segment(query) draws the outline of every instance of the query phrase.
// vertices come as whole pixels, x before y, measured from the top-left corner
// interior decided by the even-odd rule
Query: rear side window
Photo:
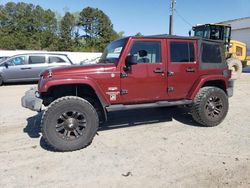
[[[63,59],[59,57],[55,56],[50,56],[49,59],[49,63],[64,63],[67,62]]]
[[[29,56],[29,64],[41,64],[45,63],[45,56]]]
[[[203,43],[202,46],[202,62],[207,63],[220,63],[222,62],[222,58],[221,54],[220,45],[216,44]]]
[[[194,44],[193,42],[170,42],[170,56],[171,62],[175,63],[182,62],[193,62],[195,61]]]

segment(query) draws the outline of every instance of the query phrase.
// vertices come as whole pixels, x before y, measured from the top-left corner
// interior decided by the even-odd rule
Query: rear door
[[[197,44],[197,40],[187,40],[173,39],[169,39],[168,41],[167,39],[168,53],[168,95],[170,100],[185,99],[187,96],[198,76],[198,66],[197,49],[195,48]]]
[[[39,79],[39,74],[40,76],[41,72],[48,68],[48,64],[46,62],[46,56],[44,55],[37,55],[33,54],[35,55],[29,55],[28,58],[28,64],[30,69],[31,70],[27,72],[27,77],[28,79],[37,80]]]
[[[137,64],[131,66],[131,71],[124,71],[123,66],[121,71],[123,75],[127,75],[121,78],[121,91],[123,103],[146,102],[150,102],[163,100],[167,96],[166,88],[167,88],[166,67],[165,66],[166,60],[163,56],[164,52],[163,44],[164,46],[164,40],[158,39],[148,39],[141,40],[135,39],[130,42],[129,52],[125,56],[134,56],[137,60]]]

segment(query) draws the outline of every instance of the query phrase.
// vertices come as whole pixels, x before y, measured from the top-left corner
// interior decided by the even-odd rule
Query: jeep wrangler
[[[48,144],[58,151],[71,151],[81,149],[90,144],[98,129],[99,123],[107,120],[107,113],[111,111],[135,109],[139,108],[162,107],[185,105],[190,107],[193,119],[201,125],[211,127],[220,124],[226,116],[229,107],[228,100],[233,94],[233,82],[231,79],[231,71],[228,69],[224,55],[224,47],[223,43],[216,41],[194,37],[183,37],[163,35],[158,36],[140,37],[129,37],[111,42],[107,47],[98,63],[94,65],[76,66],[48,69],[42,73],[38,84],[38,88],[29,90],[22,99],[22,106],[35,111],[41,111],[43,104],[46,108],[41,121],[41,130],[44,138]]]

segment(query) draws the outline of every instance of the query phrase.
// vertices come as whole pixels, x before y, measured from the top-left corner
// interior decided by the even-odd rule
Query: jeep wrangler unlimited
[[[107,113],[111,111],[120,110],[125,110],[138,108],[161,107],[180,105],[185,105],[190,106],[193,119],[200,124],[204,126],[215,126],[221,123],[225,117],[228,111],[228,97],[233,96],[233,82],[231,79],[231,72],[228,68],[225,60],[223,43],[216,41],[194,37],[183,37],[163,35],[158,36],[140,37],[128,37],[110,43],[105,50],[99,62],[95,65],[77,66],[49,69],[42,73],[38,86],[38,90],[34,89],[28,90],[22,100],[22,106],[36,111],[41,111],[42,105],[47,106],[44,113],[41,122],[41,131],[47,143],[57,150],[62,151],[71,151],[83,148],[90,144],[97,131],[99,126],[99,122],[107,120]]]

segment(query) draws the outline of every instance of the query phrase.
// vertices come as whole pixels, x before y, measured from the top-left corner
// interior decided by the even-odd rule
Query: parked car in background
[[[0,62],[1,62],[7,59],[8,58],[10,57],[8,56],[0,56]]]
[[[86,59],[80,62],[80,65],[85,65],[94,64],[98,63],[101,58],[102,57],[97,57],[93,59]]]
[[[71,66],[72,64],[71,60],[67,57],[67,55],[62,54],[40,53],[32,53],[30,54],[22,54],[13,56],[1,62],[0,63],[0,86],[4,83],[15,82],[21,82],[38,81],[41,73],[42,72],[48,68],[54,67]]]

